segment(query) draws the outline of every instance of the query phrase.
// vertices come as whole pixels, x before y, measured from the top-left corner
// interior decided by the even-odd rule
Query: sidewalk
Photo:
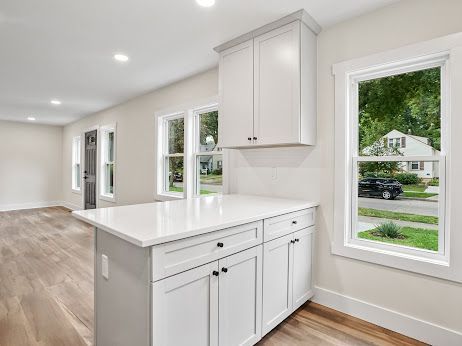
[[[416,228],[429,229],[438,230],[438,225],[422,223],[405,221],[395,220],[380,218],[360,216],[359,215],[358,220],[359,225],[358,226],[359,232],[374,229],[377,225],[391,221],[396,224],[402,227],[411,227]]]

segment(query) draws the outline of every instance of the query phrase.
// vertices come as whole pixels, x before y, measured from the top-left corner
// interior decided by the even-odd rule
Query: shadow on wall
[[[274,167],[311,168],[315,168],[314,163],[318,161],[313,159],[316,154],[315,147],[311,146],[303,146],[299,147],[262,148],[258,149],[234,150],[234,167],[238,168],[245,167],[266,167],[270,168]]]

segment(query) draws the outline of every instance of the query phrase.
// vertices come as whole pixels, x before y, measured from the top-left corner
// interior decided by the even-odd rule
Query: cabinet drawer
[[[266,242],[293,232],[313,225],[315,224],[315,208],[310,208],[299,211],[278,216],[270,218],[264,220],[264,242]]]
[[[238,252],[257,245],[263,243],[262,227],[262,221],[258,221],[205,234],[181,240],[154,246],[152,248],[151,258],[152,262],[152,281],[156,281],[161,279],[184,271]]]

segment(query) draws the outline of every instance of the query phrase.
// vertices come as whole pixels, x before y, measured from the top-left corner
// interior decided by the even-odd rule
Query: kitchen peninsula
[[[98,346],[115,345],[253,345],[312,296],[312,254],[315,230],[315,202],[241,195],[223,195],[164,202],[106,208],[72,212],[75,217],[95,226],[95,340]]]

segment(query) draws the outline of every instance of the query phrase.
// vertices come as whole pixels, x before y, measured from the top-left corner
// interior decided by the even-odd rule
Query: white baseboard
[[[436,346],[458,346],[462,345],[462,333],[407,315],[372,304],[319,287],[315,287],[315,294],[312,301],[347,314],[410,337],[430,344]]]
[[[69,202],[63,202],[65,201],[61,202],[61,204],[62,206],[67,208],[73,211],[78,210],[84,209],[80,206]]]
[[[70,203],[62,201],[47,201],[43,202],[39,202],[27,203],[18,204],[0,205],[0,212],[3,211],[21,210],[30,209],[42,208],[49,207],[62,206],[72,210],[78,210],[82,209],[80,206]]]
[[[18,204],[0,205],[0,211],[4,211],[19,210],[28,209],[43,208],[48,207],[61,206],[62,205],[62,201],[45,201],[41,202],[37,202],[27,203]]]

